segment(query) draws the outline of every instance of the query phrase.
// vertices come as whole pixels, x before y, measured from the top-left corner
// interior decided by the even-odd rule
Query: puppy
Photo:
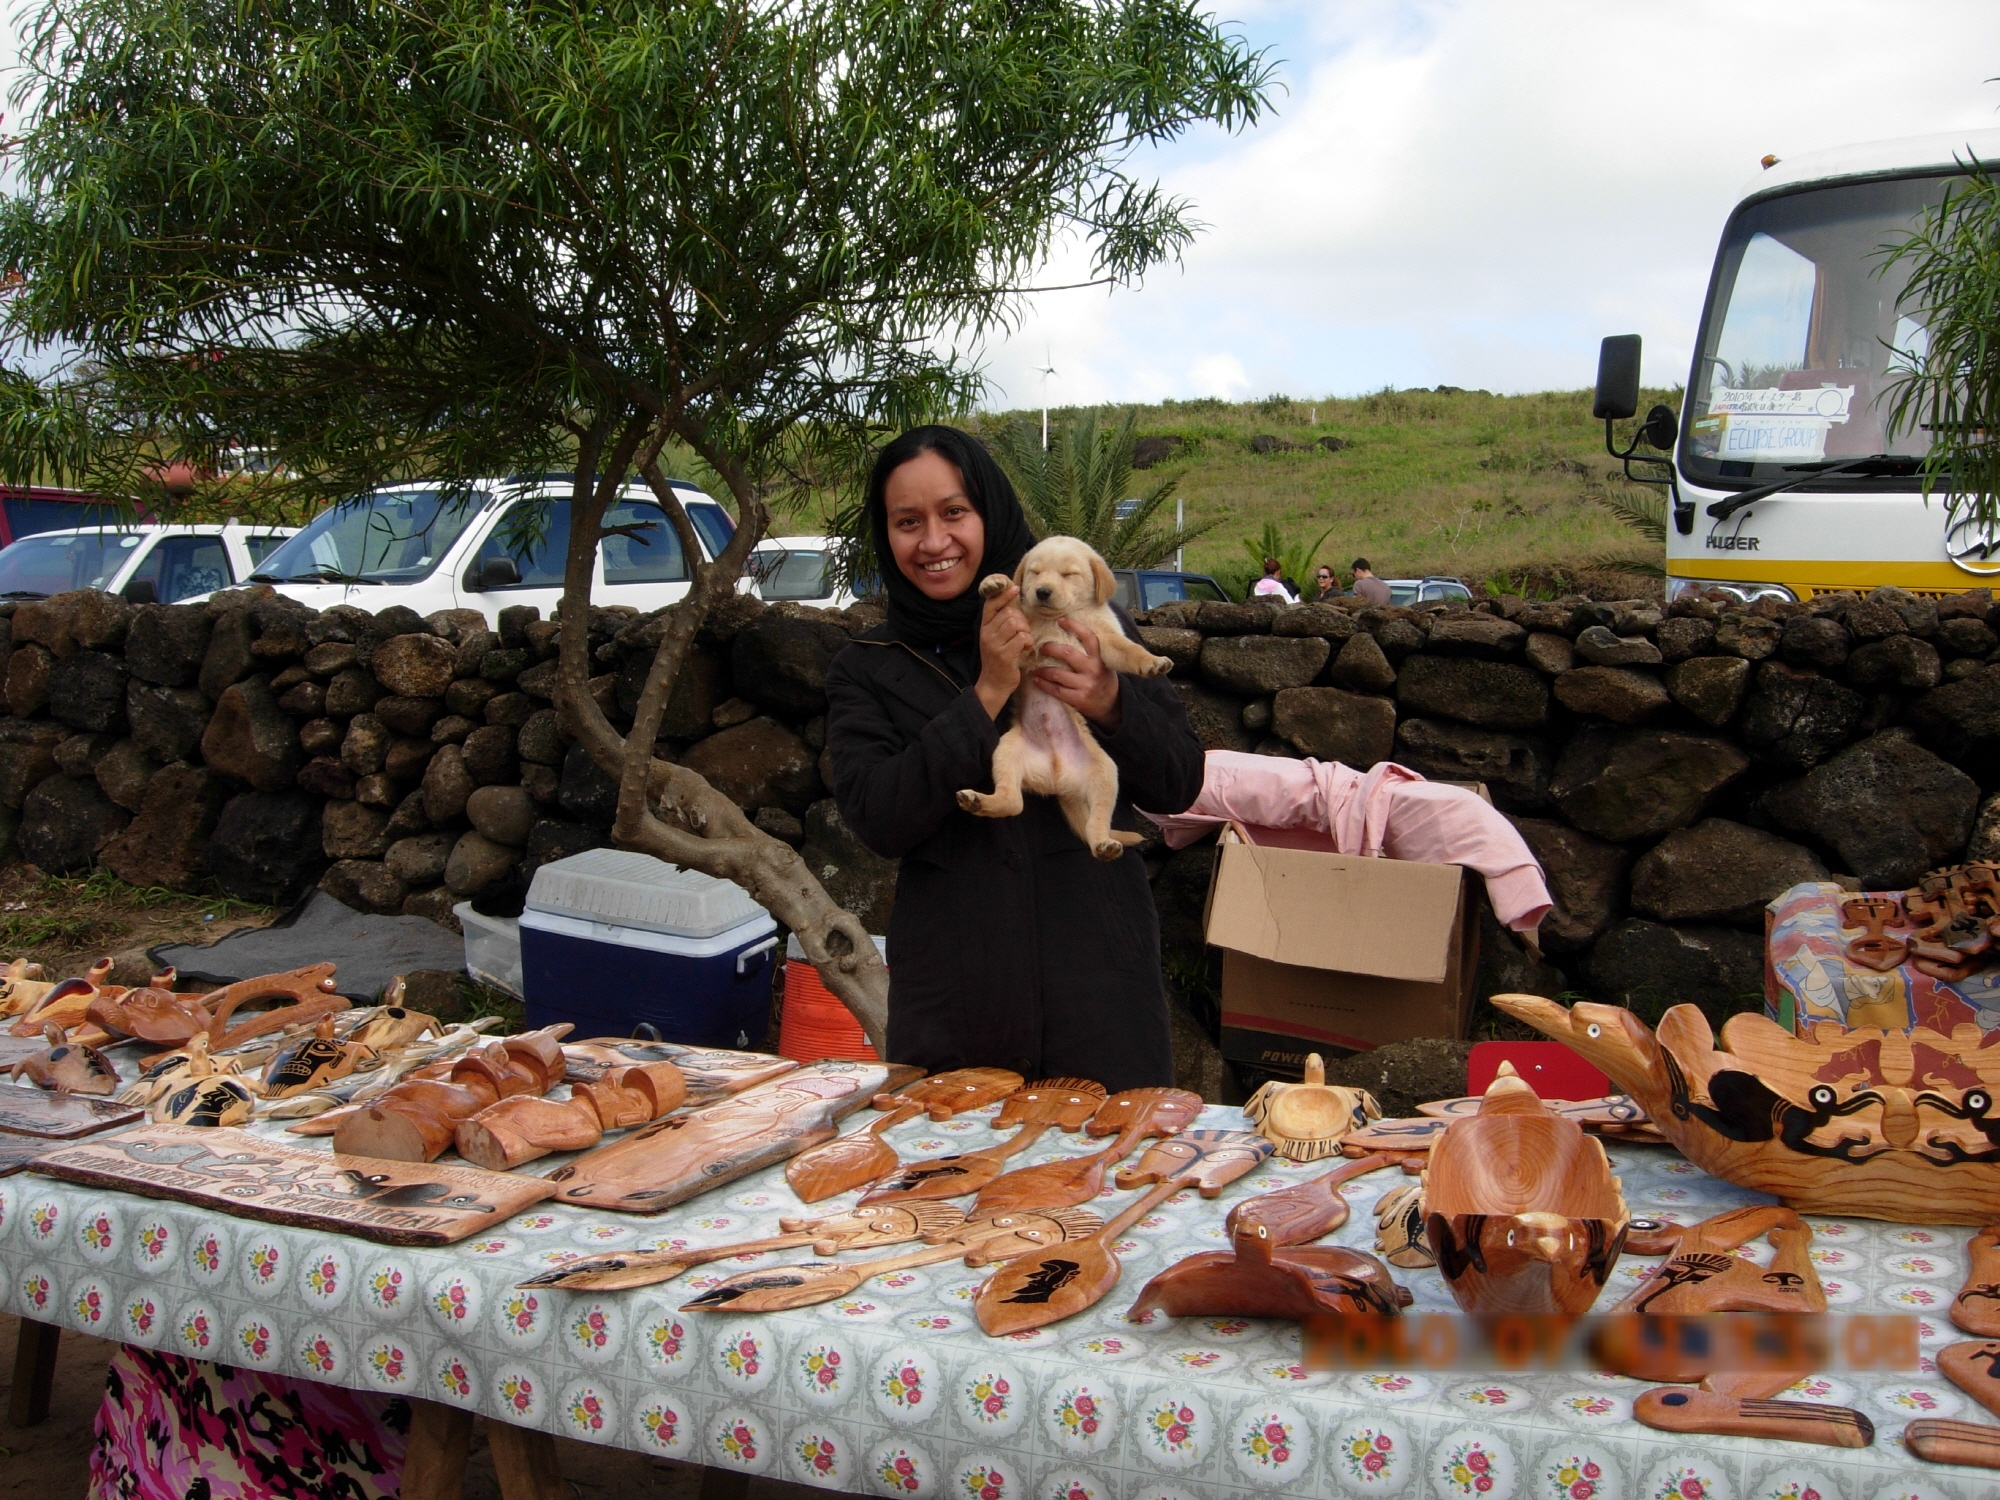
[[[1149,653],[1128,639],[1109,604],[1117,585],[1106,562],[1083,541],[1061,536],[1045,540],[1026,553],[1012,581],[1021,588],[1018,603],[1029,623],[1034,645],[1013,701],[1014,723],[1001,737],[991,761],[995,792],[959,791],[958,805],[979,817],[1016,817],[1023,809],[1023,791],[1056,797],[1071,828],[1099,860],[1114,860],[1141,836],[1111,829],[1110,820],[1118,795],[1118,771],[1078,711],[1042,690],[1032,675],[1048,642],[1076,640],[1061,627],[1065,618],[1095,632],[1102,660],[1114,670],[1151,678],[1172,671],[1172,661]],[[1010,580],[997,573],[982,580],[978,591],[988,600],[1003,592]]]

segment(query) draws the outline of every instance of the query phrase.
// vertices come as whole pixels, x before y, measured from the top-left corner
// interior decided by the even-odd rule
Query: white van
[[[835,542],[825,536],[782,536],[764,538],[753,552],[748,568],[759,596],[767,602],[791,601],[827,609],[844,609],[855,602],[855,595],[847,587],[837,586],[831,578]]]
[[[400,603],[422,615],[453,608],[476,609],[496,625],[502,608],[533,605],[550,619],[561,597],[569,527],[571,475],[550,475],[474,481],[468,488],[449,489],[437,481],[398,485],[331,507],[265,560],[251,578],[318,610],[347,603],[374,613]],[[691,585],[691,570],[671,525],[645,485],[634,483],[608,510],[603,524],[632,530],[604,538],[599,548],[591,598],[597,605],[630,605],[645,613],[684,598]],[[734,533],[734,521],[718,502],[691,484],[673,482],[708,560],[720,553]]]
[[[177,603],[245,582],[298,528],[249,526],[233,521],[223,524],[96,526],[31,534],[0,550],[0,600],[29,600],[85,587],[120,594],[132,603]]]

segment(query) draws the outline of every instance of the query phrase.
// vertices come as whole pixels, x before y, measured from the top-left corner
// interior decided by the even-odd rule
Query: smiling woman
[[[1112,1091],[1173,1082],[1155,909],[1142,862],[1135,855],[1102,862],[1073,834],[1053,798],[1029,795],[1019,817],[979,818],[959,809],[959,788],[990,788],[1001,715],[1029,669],[1045,692],[1076,709],[1119,770],[1120,798],[1112,826],[1137,832],[1136,804],[1158,811],[1184,809],[1200,791],[1204,759],[1176,692],[1163,682],[1114,673],[1087,630],[1031,668],[1032,639],[1012,587],[983,602],[976,585],[989,574],[1013,574],[1033,540],[1012,487],[982,445],[951,427],[923,427],[884,448],[871,477],[866,508],[889,605],[889,623],[858,638],[833,661],[828,680],[828,747],[840,812],[869,847],[902,861],[889,933],[889,1058],[935,1071],[964,1066],[1004,1066],[1030,1077],[1064,1075],[1096,1079]]]

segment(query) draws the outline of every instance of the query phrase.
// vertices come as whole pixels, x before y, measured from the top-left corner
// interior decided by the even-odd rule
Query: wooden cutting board
[[[74,1139],[117,1127],[142,1118],[144,1110],[110,1101],[74,1095],[59,1095],[28,1088],[0,1085],[0,1132],[46,1139]]]
[[[347,1234],[392,1245],[446,1245],[491,1226],[552,1195],[552,1185],[525,1174],[498,1174],[470,1167],[381,1161],[269,1142],[233,1128],[201,1129],[167,1125],[140,1125],[124,1132],[51,1150],[34,1161],[32,1171],[60,1179],[188,1203],[242,1217]]]
[[[611,1038],[601,1038],[563,1044],[569,1080],[588,1083],[600,1081],[607,1072],[635,1065],[667,1061],[679,1068],[688,1086],[684,1106],[697,1109],[794,1071],[799,1065],[792,1060],[768,1054],[724,1049],[701,1048],[683,1044]]]
[[[799,1068],[779,1078],[705,1108],[670,1116],[564,1164],[549,1175],[560,1202],[621,1212],[654,1213],[833,1138],[838,1122],[864,1105],[875,1094],[922,1076],[920,1070],[901,1065],[828,1059]]]

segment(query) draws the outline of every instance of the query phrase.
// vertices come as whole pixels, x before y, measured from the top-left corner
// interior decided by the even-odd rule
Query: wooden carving
[[[1865,929],[1863,935],[1848,942],[1845,952],[1850,960],[1872,970],[1887,971],[1899,967],[1908,958],[1908,943],[1903,939],[1889,936],[1884,929],[1891,925],[1905,925],[1901,902],[1893,897],[1857,897],[1848,898],[1842,902],[1842,925],[1847,928],[1860,927]]]
[[[1632,1127],[1647,1126],[1650,1122],[1642,1107],[1626,1095],[1611,1095],[1597,1099],[1580,1101],[1542,1100],[1543,1106],[1553,1114],[1573,1121],[1587,1130],[1609,1134],[1621,1134]],[[1419,1114],[1448,1120],[1478,1113],[1483,1100],[1476,1095],[1462,1098],[1426,1102],[1418,1105]]]
[[[1338,1154],[1344,1137],[1382,1114],[1373,1096],[1364,1090],[1327,1085],[1322,1057],[1314,1052],[1305,1059],[1303,1083],[1296,1084],[1275,1080],[1264,1083],[1244,1105],[1244,1112],[1274,1146],[1278,1154],[1300,1162]]]
[[[149,986],[120,991],[102,990],[87,1005],[84,1017],[108,1037],[132,1037],[172,1047],[184,1046],[195,1034],[206,1032],[212,1018],[196,996],[174,993],[175,971],[171,968],[153,976]]]
[[[177,1126],[145,1125],[60,1148],[36,1159],[31,1170],[55,1178],[193,1204],[232,1215],[336,1232],[398,1245],[443,1245],[485,1229],[548,1197],[554,1189],[541,1179],[519,1174],[495,1174],[473,1168],[385,1162],[266,1141],[234,1129],[195,1130]]]
[[[454,1143],[458,1124],[503,1099],[539,1095],[564,1076],[566,1063],[559,1043],[566,1024],[486,1044],[452,1061],[445,1080],[415,1077],[400,1082],[366,1107],[340,1117],[332,1132],[336,1152],[407,1162],[431,1162]]]
[[[0,970],[0,1019],[18,1016],[33,1008],[54,984],[44,978],[42,966],[22,958],[15,958]]]
[[[1433,1147],[1423,1176],[1426,1236],[1453,1296],[1468,1313],[1580,1315],[1596,1300],[1620,1254],[1629,1213],[1602,1146],[1571,1121],[1549,1114],[1531,1088],[1504,1063],[1477,1116],[1455,1120]]]
[[[51,1020],[44,1029],[45,1049],[15,1062],[10,1075],[17,1080],[24,1077],[36,1087],[60,1093],[73,1093],[100,1096],[115,1093],[121,1084],[119,1076],[111,1061],[95,1048],[68,1040],[61,1025]]]
[[[45,1139],[72,1139],[118,1127],[140,1118],[143,1111],[130,1106],[72,1094],[52,1094],[10,1087],[0,1089],[0,1133]]]
[[[1735,1014],[1723,1027],[1720,1049],[1702,1011],[1689,1004],[1667,1010],[1656,1034],[1625,1009],[1582,1002],[1568,1009],[1534,996],[1501,995],[1494,1005],[1568,1045],[1609,1075],[1689,1160],[1716,1177],[1775,1196],[1802,1212],[1928,1223],[1983,1224],[2000,1219],[2000,1171],[1981,1170],[2000,1164],[2000,1036],[1967,1023],[1947,1035],[1921,1027],[1906,1031],[1816,1024],[1809,1039],[1795,1036],[1759,1014]]]
[[[1910,1421],[1904,1428],[1904,1445],[1910,1453],[1929,1462],[2000,1469],[2000,1428],[1951,1419],[1926,1418]]]
[[[1950,1309],[1951,1322],[1961,1330],[1982,1337],[2000,1337],[2000,1226],[1988,1225],[1973,1235],[1968,1243],[1968,1274]]]
[[[802,1067],[758,1088],[699,1110],[672,1115],[561,1166],[549,1175],[564,1202],[624,1212],[651,1213],[777,1162],[830,1138],[838,1122],[863,1105],[871,1095],[919,1077],[917,1070],[900,1065],[829,1059]]]
[[[915,1241],[941,1243],[952,1238],[967,1221],[956,1206],[933,1202],[914,1202],[816,1219],[781,1218],[781,1234],[718,1246],[670,1250],[613,1252],[569,1262],[529,1278],[519,1286],[591,1290],[627,1289],[675,1279],[694,1266],[742,1256],[810,1245],[814,1254],[824,1256],[847,1250],[881,1247]]]
[[[222,1072],[204,1052],[190,1058],[188,1068],[181,1081],[161,1094],[151,1107],[150,1115],[155,1124],[212,1129],[239,1125],[250,1120],[257,1099],[250,1085],[242,1079]]]
[[[1451,1121],[1442,1118],[1420,1116],[1373,1121],[1349,1133],[1340,1144],[1343,1155],[1358,1157],[1380,1152],[1395,1152],[1408,1155],[1427,1153],[1444,1132]]]
[[[820,1262],[748,1271],[726,1279],[682,1306],[681,1311],[726,1310],[736,1312],[780,1311],[822,1303],[847,1294],[867,1280],[896,1271],[961,1258],[969,1265],[1002,1262],[1035,1252],[1045,1252],[1096,1233],[1103,1225],[1097,1214],[1074,1208],[1042,1213],[1024,1212],[965,1222],[950,1241],[898,1255],[857,1263]]]
[[[1097,1233],[1046,1254],[1030,1254],[1004,1264],[980,1286],[973,1302],[978,1322],[989,1335],[999,1336],[1045,1326],[1093,1306],[1117,1284],[1121,1265],[1110,1247],[1124,1230],[1178,1192],[1193,1186],[1209,1198],[1268,1158],[1272,1146],[1262,1137],[1242,1131],[1198,1130],[1183,1133],[1149,1148],[1136,1166],[1119,1171],[1119,1187],[1157,1184],[1125,1207]]]
[[[884,1113],[867,1127],[795,1157],[786,1166],[787,1181],[803,1203],[816,1202],[885,1177],[898,1169],[898,1157],[882,1136],[890,1128],[924,1112],[936,1121],[996,1102],[1023,1086],[1021,1076],[1004,1069],[966,1068],[926,1077],[894,1094],[880,1094],[871,1102]]]
[[[1077,1205],[1093,1199],[1103,1190],[1105,1171],[1125,1158],[1141,1140],[1175,1135],[1198,1118],[1204,1105],[1198,1095],[1179,1089],[1150,1087],[1123,1091],[1107,1100],[1084,1126],[1092,1136],[1117,1135],[1104,1151],[1017,1169],[995,1178],[979,1191],[973,1211],[974,1216],[1029,1209],[1044,1210]]]
[[[284,972],[242,980],[201,997],[201,1002],[213,1017],[208,1031],[212,1045],[218,1052],[317,1015],[349,1009],[351,1004],[335,991],[335,964],[323,963]],[[289,1001],[248,1017],[232,1027],[229,1021],[242,1006],[266,1000]]]
[[[47,1142],[32,1137],[21,1135],[0,1135],[0,1177],[12,1175],[23,1170],[39,1155],[48,1150]]]
[[[1028,1147],[1052,1126],[1071,1133],[1081,1128],[1107,1100],[1103,1086],[1087,1080],[1062,1078],[1041,1080],[1007,1097],[995,1122],[995,1128],[1016,1124],[1020,1127],[1012,1137],[979,1150],[905,1164],[870,1188],[860,1199],[862,1205],[909,1200],[954,1198],[976,1193],[999,1175],[1004,1161]]]
[[[798,1068],[792,1060],[767,1054],[697,1047],[675,1043],[603,1038],[564,1044],[572,1081],[592,1082],[606,1070],[664,1062],[673,1063],[685,1081],[687,1108],[699,1108],[770,1081]]]
[[[1957,1386],[1971,1396],[1990,1413],[2000,1417],[2000,1339],[1954,1343],[1939,1350],[1935,1357],[1938,1369]]]
[[[1377,1225],[1376,1250],[1390,1265],[1407,1269],[1429,1268],[1437,1263],[1425,1233],[1426,1218],[1421,1182],[1410,1183],[1383,1195],[1376,1205]]]
[[[317,1022],[312,1033],[277,1050],[267,1064],[263,1082],[264,1097],[280,1098],[322,1087],[347,1075],[375,1056],[373,1048],[359,1042],[335,1040],[333,1019],[330,1014]]]
[[[1730,1397],[1699,1389],[1678,1386],[1642,1392],[1634,1401],[1633,1417],[1647,1427],[1681,1433],[1759,1437],[1845,1448],[1867,1447],[1874,1439],[1874,1425],[1864,1413],[1848,1408],[1810,1403]]]
[[[453,1138],[459,1156],[475,1165],[494,1171],[508,1171],[553,1152],[586,1150],[598,1144],[605,1130],[589,1097],[579,1093],[562,1102],[525,1094],[503,1099],[456,1125]]]
[[[47,1025],[56,1024],[66,1029],[84,1024],[90,1004],[98,998],[111,967],[111,961],[107,958],[93,963],[87,977],[66,979],[51,986],[10,1028],[10,1034],[16,1037],[32,1037],[43,1034]]]
[[[608,1070],[594,1081],[572,1081],[573,1092],[589,1098],[605,1130],[627,1129],[656,1120],[683,1106],[687,1097],[686,1079],[679,1068],[671,1062],[655,1062]]]
[[[1338,1189],[1342,1184],[1394,1164],[1386,1154],[1346,1161],[1311,1180],[1236,1203],[1224,1220],[1233,1240],[1248,1234],[1275,1248],[1311,1243],[1345,1224],[1350,1208]]]
[[[398,1004],[385,1004],[345,1036],[345,1040],[383,1052],[415,1042],[426,1035],[442,1037],[447,1028],[434,1017]]]

